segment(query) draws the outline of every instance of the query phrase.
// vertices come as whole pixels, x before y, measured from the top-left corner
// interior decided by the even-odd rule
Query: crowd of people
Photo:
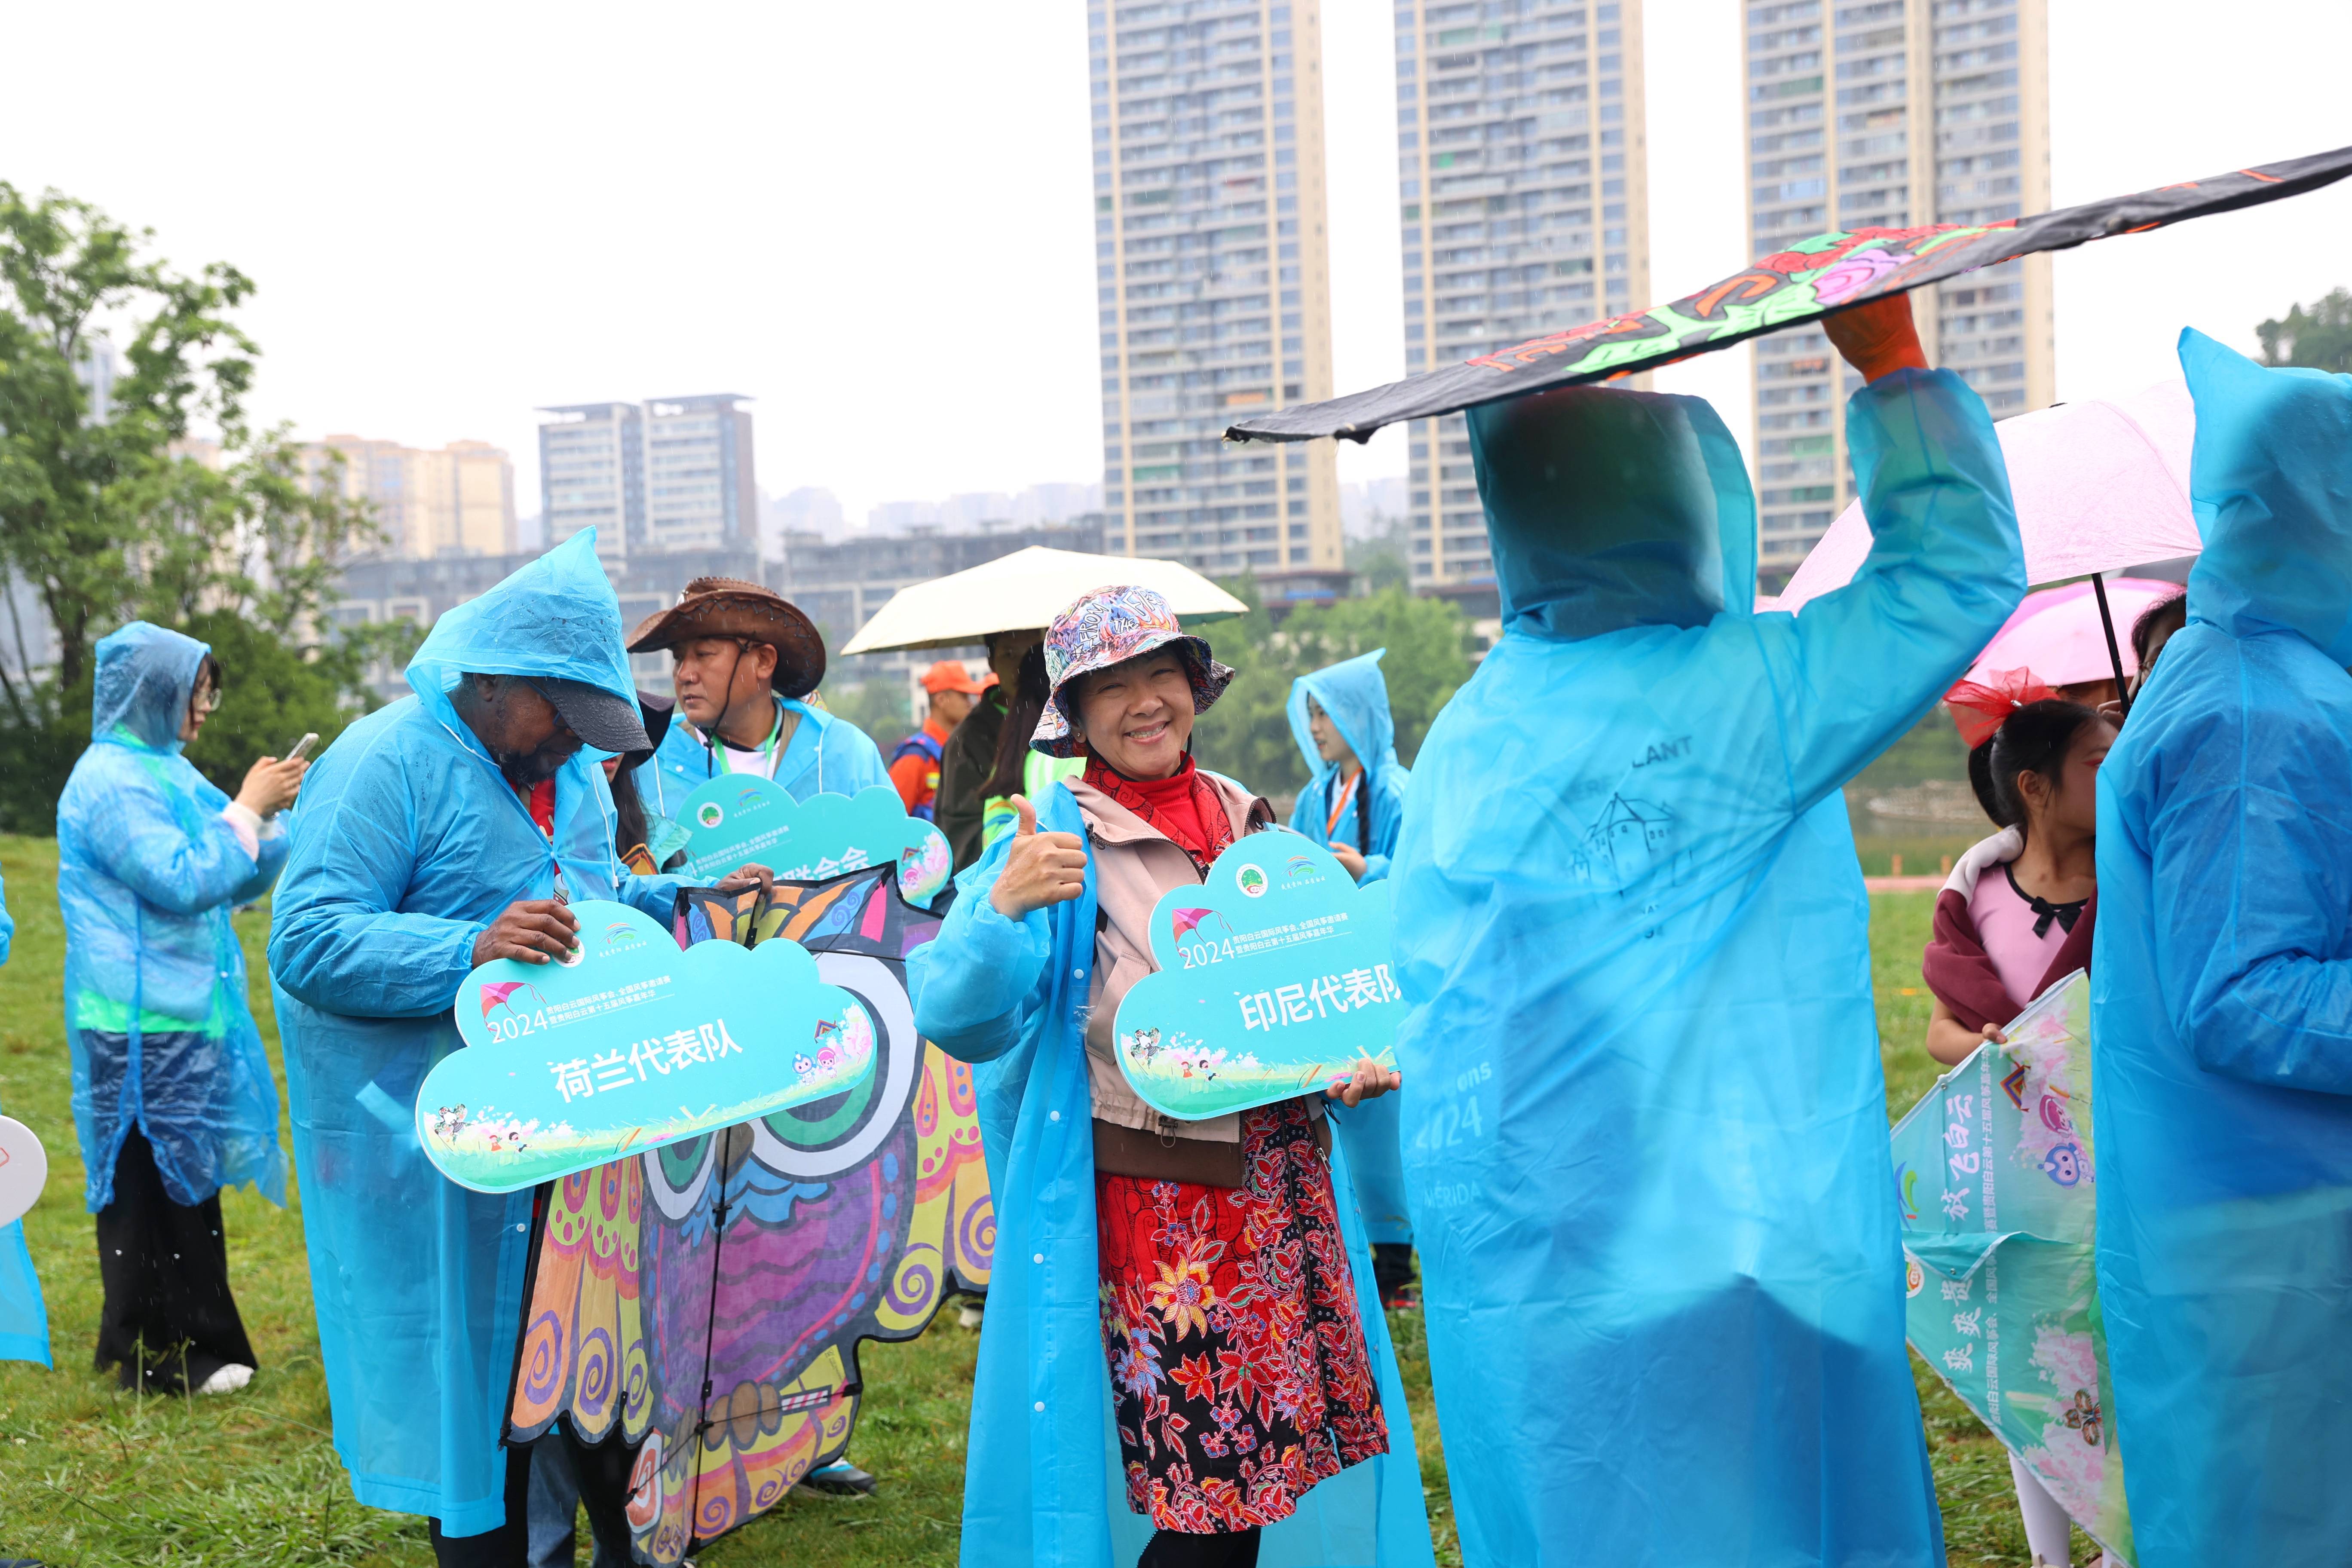
[[[1940,698],[1958,721],[1991,836],[1958,860],[1922,958],[1935,1061],[1962,1062],[2059,982],[2090,972],[2106,1446],[2126,1477],[2135,1558],[2150,1568],[2334,1561],[2352,1540],[2352,834],[2337,804],[2352,750],[2352,378],[2262,368],[2190,332],[2180,350],[2198,418],[2191,490],[2205,543],[2186,587],[2137,618],[2129,682],[2051,685],[2028,669],[1955,685],[2029,587],[2002,451],[1980,399],[1925,357],[1899,297],[1826,320],[1858,382],[1845,418],[1872,551],[1852,583],[1788,616],[1756,608],[1755,502],[1730,433],[1700,399],[1572,387],[1471,409],[1467,427],[1496,561],[1504,633],[1403,767],[1376,650],[1299,679],[1287,714],[1309,775],[1284,829],[1264,795],[1195,762],[1193,727],[1234,676],[1152,590],[1114,582],[988,644],[985,678],[945,659],[923,677],[929,710],[890,757],[818,701],[825,646],[800,610],[759,584],[707,578],[630,633],[584,535],[438,620],[407,669],[414,697],[353,722],[314,765],[262,758],[231,800],[182,758],[226,678],[202,644],[142,622],[100,645],[93,739],[58,807],[76,1112],[107,1298],[96,1355],[130,1386],[221,1394],[259,1364],[230,1294],[217,1193],[243,1182],[283,1201],[276,1102],[228,911],[275,887],[268,952],[335,1443],[363,1503],[426,1516],[443,1563],[569,1562],[573,1508],[584,1504],[601,1563],[627,1561],[631,1451],[557,1427],[535,1447],[503,1441],[535,1197],[473,1193],[433,1171],[412,1128],[423,1073],[458,1045],[450,1001],[479,963],[563,957],[580,899],[620,900],[667,922],[686,885],[678,803],[719,774],[757,773],[799,799],[885,786],[947,837],[958,876],[937,937],[907,959],[919,1033],[972,1068],[998,1231],[971,1407],[961,1560],[1096,1568],[1433,1563],[1422,1473],[1384,1309],[1421,1304],[1460,1546],[1467,1563],[1942,1564],[1946,1546],[1911,1369],[1864,891],[1841,789]],[[1393,902],[1395,973],[1409,1005],[1393,1056],[1257,1110],[1179,1121],[1138,1096],[1111,1046],[1120,999],[1154,968],[1151,911],[1253,834],[1301,834]],[[2012,1466],[2034,1561],[2069,1562],[2069,1519],[2029,1469]],[[636,691],[626,656],[667,651],[673,689]]]

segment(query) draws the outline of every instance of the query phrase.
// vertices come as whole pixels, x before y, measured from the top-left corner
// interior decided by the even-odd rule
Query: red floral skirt
[[[1162,1530],[1190,1533],[1237,1531],[1286,1519],[1310,1486],[1388,1447],[1387,1430],[1364,1337],[1327,1163],[1304,1104],[1295,1100],[1244,1113],[1242,1130],[1249,1185],[1237,1189],[1097,1173],[1100,1310],[1130,1507]]]

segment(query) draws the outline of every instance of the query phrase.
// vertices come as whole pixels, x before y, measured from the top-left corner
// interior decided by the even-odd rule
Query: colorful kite
[[[862,1388],[857,1342],[918,1336],[948,1294],[985,1289],[994,1234],[970,1070],[917,1036],[902,969],[905,954],[934,935],[940,920],[904,900],[897,866],[886,863],[818,883],[778,883],[769,898],[694,891],[677,923],[680,944],[790,938],[815,955],[822,979],[852,992],[877,1025],[877,1057],[870,1075],[847,1092],[564,1179],[550,1196],[538,1231],[509,1418],[510,1441],[530,1440],[564,1414],[585,1440],[640,1443],[628,1511],[639,1560],[666,1566],[772,1508],[804,1474],[842,1456],[854,1429]],[[799,1047],[813,1059],[835,1047],[822,1029]]]
[[[1827,233],[1804,241],[1686,298],[1641,312],[1600,320],[1365,392],[1275,411],[1235,424],[1225,432],[1228,439],[1300,440],[1330,435],[1362,441],[1389,423],[1449,413],[1552,387],[1612,379],[1814,319],[1837,310],[2029,255],[2284,198],[2323,187],[2352,174],[2352,147],[1990,226],[1938,226]]]

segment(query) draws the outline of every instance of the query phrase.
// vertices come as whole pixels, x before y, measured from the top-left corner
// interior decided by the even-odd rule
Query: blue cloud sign
[[[478,967],[462,983],[454,1006],[467,1047],[438,1062],[425,1079],[415,1111],[419,1139],[434,1165],[463,1186],[491,1193],[521,1189],[853,1089],[872,1075],[876,1054],[875,1021],[847,990],[820,981],[814,958],[793,942],[774,938],[753,949],[711,942],[685,950],[646,915],[616,902],[576,903],[582,945],[572,959],[537,966],[502,958]]]
[[[1150,945],[1159,971],[1136,983],[1119,1005],[1115,1025],[1116,1052],[1127,1080],[1148,1104],[1173,1119],[1202,1120],[1317,1091],[1365,1058],[1393,1067],[1393,1037],[1406,1010],[1391,966],[1391,897],[1386,880],[1359,888],[1329,852],[1297,835],[1268,831],[1241,838],[1218,857],[1203,884],[1174,889],[1160,898],[1151,916]]]
[[[948,881],[952,858],[946,839],[932,824],[909,816],[894,788],[877,784],[852,797],[821,793],[801,803],[770,781],[752,775],[720,775],[697,787],[682,803],[678,816],[688,833],[688,868],[699,876],[720,877],[749,861],[770,866],[779,880],[818,881],[896,860],[901,893],[908,902],[925,908]]]

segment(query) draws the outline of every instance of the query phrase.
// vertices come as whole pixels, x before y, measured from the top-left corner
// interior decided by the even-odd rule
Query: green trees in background
[[[1389,689],[1400,756],[1409,766],[1438,710],[1472,673],[1471,628],[1461,609],[1444,600],[1418,597],[1394,584],[1363,597],[1296,610],[1277,627],[1262,605],[1254,581],[1223,584],[1253,607],[1246,616],[1202,628],[1220,659],[1239,671],[1223,698],[1199,721],[1194,748],[1202,763],[1265,795],[1294,795],[1310,776],[1289,727],[1285,707],[1295,678],[1375,648],[1387,648],[1381,666]]]
[[[254,285],[225,262],[185,275],[152,255],[152,233],[125,227],[89,205],[51,191],[31,199],[0,181],[0,568],[37,599],[55,639],[55,667],[35,677],[25,669],[37,637],[10,605],[0,666],[0,825],[16,831],[50,832],[55,798],[88,737],[92,650],[105,633],[134,618],[175,626],[213,643],[228,673],[221,705],[191,758],[232,791],[254,754],[279,750],[310,728],[330,738],[364,702],[359,675],[369,649],[330,643],[320,618],[345,553],[378,537],[364,506],[308,481],[287,430],[252,428],[244,411],[259,349],[230,319]],[[100,374],[110,346],[116,371],[110,386]]]
[[[2301,366],[2336,373],[2352,372],[2352,290],[2338,286],[2306,310],[2299,304],[2292,305],[2284,320],[2266,320],[2255,329],[2263,345],[2264,363],[2275,366]]]

